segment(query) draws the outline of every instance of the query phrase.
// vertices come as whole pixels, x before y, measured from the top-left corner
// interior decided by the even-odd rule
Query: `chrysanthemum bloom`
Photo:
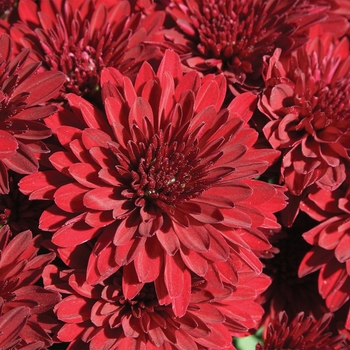
[[[180,59],[171,49],[165,55],[156,75],[148,63],[144,63],[133,86],[130,80],[114,69],[104,69],[102,76],[103,85],[102,90],[106,116],[83,99],[71,94],[67,96],[72,109],[87,124],[84,130],[67,126],[57,127],[57,137],[67,151],[54,153],[50,158],[54,170],[41,172],[22,178],[19,188],[32,199],[54,199],[55,204],[44,212],[40,220],[40,229],[54,232],[52,242],[60,247],[75,247],[89,240],[94,246],[88,269],[88,282],[95,283],[107,277],[121,266],[132,263],[139,280],[144,283],[158,280],[159,284],[166,287],[166,294],[175,299],[183,296],[190,287],[188,276],[191,270],[199,276],[216,275],[221,268],[227,280],[236,281],[234,268],[230,263],[230,254],[237,255],[257,272],[261,272],[261,264],[252,250],[259,246],[270,247],[266,237],[259,231],[259,227],[279,228],[273,213],[286,206],[282,189],[253,179],[267,168],[278,155],[275,150],[252,149],[258,134],[246,124],[242,117],[248,120],[254,109],[256,97],[249,92],[233,100],[228,109],[220,109],[227,89],[223,75],[201,77],[194,71],[183,76]],[[250,231],[234,231],[238,228]]]
[[[101,349],[176,349],[180,350],[187,349],[195,350],[202,349],[234,349],[232,345],[232,335],[245,334],[248,330],[257,326],[257,320],[261,318],[263,310],[254,300],[256,295],[266,288],[270,280],[264,275],[256,276],[244,267],[238,272],[240,283],[235,287],[225,285],[220,287],[211,286],[201,278],[192,278],[188,309],[182,317],[177,317],[170,304],[164,305],[159,303],[153,282],[142,285],[135,277],[132,265],[126,266],[103,282],[93,286],[87,283],[85,279],[86,274],[85,270],[59,270],[55,265],[48,265],[43,275],[46,288],[63,293],[65,297],[54,307],[57,318],[65,324],[57,333],[57,338],[63,342],[70,342],[68,349]]]
[[[269,259],[262,259],[264,266],[264,273],[272,279],[271,285],[258,299],[265,309],[265,313],[262,322],[264,326],[264,334],[267,330],[267,325],[276,321],[280,311],[286,311],[289,317],[293,318],[301,311],[318,318],[328,311],[324,301],[320,296],[318,292],[317,274],[313,274],[300,278],[298,274],[299,265],[306,253],[313,247],[302,238],[302,233],[314,225],[314,221],[307,217],[304,213],[301,213],[290,229],[283,228],[281,232],[274,233],[269,239],[273,245],[279,252]]]
[[[43,61],[43,68],[50,70],[57,70],[65,73],[67,77],[64,87],[63,92],[72,92],[90,99],[94,97],[99,89],[99,76],[103,67],[109,66],[117,68],[125,74],[132,77],[138,70],[142,62],[156,57],[157,48],[143,45],[146,40],[158,41],[154,35],[162,25],[164,14],[160,12],[150,14],[146,17],[139,13],[132,13],[129,1],[114,1],[113,6],[106,7],[102,0],[99,4],[92,0],[54,0],[46,1],[20,0],[18,9],[21,22],[18,22],[11,27],[11,35],[18,47],[24,46],[32,49],[31,58],[35,61]]]
[[[221,1],[203,0],[171,0],[166,10],[177,24],[166,32],[166,39],[175,44],[173,48],[183,55],[183,62],[188,66],[204,73],[211,73],[224,72],[234,92],[245,90],[258,89],[262,87],[261,73],[264,55],[272,54],[275,48],[281,48],[283,52],[291,52],[302,45],[309,39],[304,32],[309,25],[322,19],[326,12],[326,7],[311,5],[310,1],[300,0],[289,0],[283,1],[271,0],[267,1],[257,0],[240,1],[234,0]]]
[[[316,321],[312,316],[304,317],[304,313],[299,313],[290,323],[288,320],[288,315],[284,312],[280,312],[276,321],[276,322],[268,326],[267,334],[264,340],[264,344],[259,344],[256,346],[256,350],[274,350],[279,349],[292,350],[296,349],[309,350],[345,350],[349,348],[345,343],[342,337],[338,335],[333,336],[331,332],[327,332],[327,328],[332,318],[332,314],[328,313]]]
[[[346,38],[339,42],[329,34],[313,40],[286,59],[280,59],[280,49],[270,58],[266,73],[266,88],[259,104],[260,110],[267,115],[270,120],[263,129],[265,135],[274,149],[282,150],[281,177],[292,194],[299,195],[309,186],[314,183],[327,190],[335,190],[346,178],[345,171],[346,165],[349,161],[350,141],[350,70],[349,43]]]
[[[45,328],[45,322],[41,322],[41,317],[56,304],[60,301],[60,297],[58,293],[46,290],[42,287],[34,285],[40,278],[44,268],[48,264],[54,259],[56,254],[52,253],[37,255],[40,245],[40,235],[33,238],[30,231],[24,231],[10,240],[11,233],[8,226],[4,225],[0,230],[0,249],[1,253],[0,262],[0,294],[1,308],[0,313],[4,319],[12,314],[16,308],[23,307],[21,313],[26,320],[25,324],[19,334],[22,345],[34,342],[40,342],[47,347],[53,344],[52,340]],[[0,334],[0,343],[4,334]],[[29,307],[29,313],[24,311]],[[7,312],[11,314],[6,316]]]
[[[58,72],[49,72],[37,73],[40,63],[32,64],[25,64],[30,50],[24,50],[13,59],[12,54],[12,44],[8,34],[3,34],[0,39],[0,194],[9,193],[8,168],[19,174],[29,174],[38,171],[38,162],[36,154],[49,151],[41,140],[51,136],[51,130],[39,120],[50,115],[56,111],[56,107],[52,105],[44,105],[47,101],[56,96],[65,80],[65,74]]]
[[[305,256],[300,265],[299,272],[299,276],[304,276],[320,269],[318,276],[318,287],[320,295],[324,298],[328,309],[333,312],[343,307],[348,314],[348,317],[345,326],[350,331],[350,316],[348,300],[350,299],[350,207],[350,190],[349,186],[344,184],[335,191],[331,192],[321,189],[310,195],[303,202],[301,208],[305,211],[312,217],[321,223],[303,234],[303,238],[308,242],[314,246]]]

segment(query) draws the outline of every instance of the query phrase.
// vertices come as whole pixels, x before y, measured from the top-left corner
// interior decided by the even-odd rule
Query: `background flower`
[[[306,29],[310,24],[322,20],[326,13],[326,7],[314,5],[309,1],[267,1],[255,0],[243,1],[177,0],[170,1],[167,10],[175,24],[165,31],[166,37],[170,42],[174,43],[173,48],[182,54],[184,64],[205,74],[223,72],[228,80],[230,87],[235,94],[243,90],[260,89],[263,83],[261,76],[264,55],[272,54],[275,48],[280,48],[284,52],[290,52],[303,45],[308,39]]]
[[[17,46],[18,50],[24,46],[32,49],[31,60],[41,62],[44,69],[64,72],[67,77],[64,87],[63,92],[72,92],[98,102],[99,81],[101,70],[107,66],[112,66],[129,76],[135,75],[143,61],[153,59],[157,57],[155,46],[147,46],[143,44],[148,40],[157,40],[155,34],[161,26],[164,18],[163,12],[152,12],[146,17],[140,12],[133,13],[129,1],[115,1],[107,7],[103,1],[97,2],[92,0],[62,1],[58,0],[33,2],[33,0],[21,0],[18,9],[20,20],[11,27],[10,33]]]
[[[335,190],[346,178],[345,169],[348,165],[350,144],[349,132],[350,128],[349,119],[349,41],[345,38],[339,41],[331,35],[326,35],[311,41],[288,58],[281,59],[279,48],[269,60],[266,72],[266,86],[258,107],[270,120],[263,129],[265,135],[272,147],[282,151],[281,182],[285,183],[292,195],[300,196],[306,188],[314,183],[327,190]]]
[[[303,202],[301,208],[320,223],[303,234],[304,239],[314,246],[305,256],[300,264],[299,275],[304,276],[320,269],[318,276],[318,289],[320,294],[324,299],[329,310],[333,312],[338,310],[344,307],[344,312],[348,314],[345,327],[350,330],[350,317],[348,301],[350,297],[350,276],[349,272],[350,256],[349,244],[350,236],[350,192],[348,184],[344,184],[339,188],[332,192],[321,189],[310,194]]]
[[[41,63],[27,64],[29,51],[25,50],[13,58],[12,53],[12,42],[7,34],[3,34],[0,39],[0,162],[0,194],[9,193],[8,168],[19,174],[27,174],[36,172],[39,165],[36,154],[49,151],[41,140],[48,138],[51,134],[51,130],[43,124],[40,120],[56,112],[56,107],[47,103],[51,98],[56,97],[65,79],[65,75],[60,72],[49,72],[37,73]]]
[[[294,349],[303,349],[308,350],[318,349],[329,350],[333,349],[344,350],[348,348],[341,336],[332,336],[332,333],[327,332],[327,327],[333,316],[329,313],[324,315],[323,317],[316,321],[313,317],[308,317],[304,318],[304,313],[299,313],[292,321],[288,322],[288,315],[284,312],[280,312],[276,321],[276,323],[269,325],[266,337],[264,339],[264,345],[260,344],[256,345],[256,350]]]
[[[257,276],[244,266],[238,272],[240,283],[235,287],[225,285],[220,287],[211,285],[199,277],[192,278],[191,288],[189,298],[189,305],[186,312],[182,317],[178,317],[170,305],[160,303],[153,283],[141,284],[134,276],[132,265],[125,266],[104,281],[93,286],[85,281],[86,271],[82,270],[59,270],[55,265],[50,265],[45,269],[44,276],[45,285],[48,289],[60,292],[66,295],[55,307],[56,315],[64,324],[56,336],[63,342],[70,342],[68,350],[85,348],[88,342],[91,350],[106,345],[109,349],[128,348],[191,349],[234,349],[232,345],[232,334],[245,334],[250,329],[256,326],[263,310],[254,300],[257,294],[266,288],[270,281],[265,275]]]
[[[48,329],[46,323],[45,313],[61,300],[58,293],[47,290],[34,284],[40,279],[44,267],[54,259],[55,255],[52,253],[37,255],[40,245],[40,235],[33,238],[30,231],[23,231],[10,240],[11,233],[8,226],[4,225],[0,230],[0,249],[1,253],[0,262],[0,325],[2,333],[0,337],[0,344],[4,346],[16,341],[22,346],[12,344],[20,347],[21,349],[24,345],[38,342],[38,348],[46,347],[54,344],[48,333]],[[10,323],[5,328],[3,323],[6,321]],[[7,349],[11,347],[4,347]]]

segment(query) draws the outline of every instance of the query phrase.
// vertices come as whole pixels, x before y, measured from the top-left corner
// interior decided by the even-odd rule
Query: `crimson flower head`
[[[38,347],[32,347],[35,349],[50,346],[53,342],[47,331],[45,321],[41,318],[44,313],[53,308],[60,300],[60,296],[57,292],[49,291],[39,286],[34,285],[40,278],[44,268],[48,264],[54,259],[56,254],[52,253],[37,255],[40,245],[41,236],[37,236],[33,239],[30,231],[22,231],[10,241],[11,233],[7,225],[6,225],[0,228],[0,249],[1,253],[0,262],[0,347],[8,349],[13,347],[6,347],[4,343],[10,344],[16,342],[12,346],[16,345],[19,349],[27,344],[38,343]]]
[[[303,234],[304,239],[309,243],[313,245],[312,249],[304,256],[299,268],[299,275],[304,276],[316,271],[318,271],[318,287],[319,293],[325,301],[328,308],[332,313],[342,308],[347,315],[345,327],[350,331],[350,314],[349,309],[350,289],[350,251],[349,247],[350,237],[350,189],[348,184],[344,184],[336,190],[331,192],[323,189],[318,190],[310,194],[302,203],[301,208],[313,218],[320,223]]]
[[[279,227],[273,214],[285,206],[284,195],[281,188],[253,179],[266,169],[279,155],[275,150],[253,149],[258,134],[244,122],[250,118],[256,102],[256,96],[248,92],[236,98],[228,108],[220,109],[227,89],[223,75],[201,77],[195,70],[183,76],[180,59],[172,50],[167,50],[156,74],[147,62],[143,64],[134,84],[115,69],[105,69],[102,74],[102,93],[105,110],[105,115],[83,99],[72,94],[67,96],[72,109],[85,124],[82,128],[63,126],[55,128],[58,139],[66,150],[54,153],[49,159],[54,169],[27,176],[20,181],[20,189],[32,199],[53,199],[55,203],[41,214],[40,225],[41,229],[54,232],[52,242],[59,247],[74,248],[89,240],[94,246],[87,271],[89,283],[95,283],[106,278],[122,266],[132,264],[139,281],[145,283],[156,281],[158,297],[163,300],[182,298],[177,307],[181,314],[186,308],[186,291],[190,291],[190,280],[187,276],[192,272],[208,279],[219,279],[218,283],[235,283],[236,275],[231,255],[238,256],[256,272],[261,272],[261,264],[252,249],[267,249],[270,245],[258,227]]]
[[[256,350],[296,349],[311,350],[319,349],[322,350],[344,350],[348,349],[348,345],[346,345],[342,336],[333,336],[332,333],[327,331],[327,327],[332,319],[332,314],[330,313],[325,314],[322,318],[316,320],[311,316],[305,318],[303,312],[299,313],[292,321],[288,322],[288,315],[284,312],[280,312],[275,323],[269,325],[268,327],[267,334],[264,340],[264,344],[259,344],[256,346]]]
[[[350,140],[350,76],[349,41],[345,38],[339,41],[328,34],[311,41],[288,58],[283,59],[280,55],[281,51],[277,50],[269,60],[266,72],[266,86],[259,105],[260,109],[270,120],[263,129],[265,135],[272,147],[282,151],[282,157],[281,176],[292,195],[299,195],[309,186],[315,183],[325,190],[334,190],[346,179],[345,171],[349,162]]]
[[[280,1],[276,0],[251,0],[243,1],[231,0],[223,1],[201,0],[171,0],[166,10],[176,23],[175,27],[165,31],[167,39],[174,44],[174,49],[183,55],[183,62],[189,67],[200,71],[205,74],[210,73],[223,72],[230,83],[234,92],[245,90],[258,89],[262,86],[261,72],[263,64],[263,56],[272,54],[275,48],[281,48],[283,52],[289,52],[303,45],[308,39],[305,30],[309,25],[322,19],[325,15],[326,7],[311,4],[311,1],[295,0]]]
[[[130,76],[136,73],[143,61],[155,58],[155,47],[146,46],[142,43],[148,40],[157,40],[153,35],[162,25],[164,14],[160,12],[151,13],[146,17],[140,12],[133,13],[129,1],[120,0],[106,5],[104,1],[82,0],[59,0],[45,1],[21,0],[18,9],[20,21],[12,26],[10,32],[13,39],[19,48],[25,46],[32,50],[31,59],[35,61],[42,61],[44,69],[64,72],[68,76],[64,86],[63,93],[72,92],[90,99],[94,97],[99,89],[99,76],[103,67],[111,66]]]
[[[48,72],[38,73],[40,63],[26,64],[30,50],[25,50],[16,56],[12,58],[12,42],[7,34],[3,34],[0,39],[0,194],[9,193],[8,169],[12,170],[17,173],[24,174],[35,173],[38,169],[38,162],[36,154],[43,153],[49,151],[41,140],[51,136],[51,130],[39,120],[52,114],[56,111],[56,107],[47,103],[51,98],[55,97],[65,80],[65,75],[60,72]]]
[[[109,349],[174,349],[178,350],[189,349],[198,350],[211,349],[215,350],[232,349],[232,335],[245,335],[249,329],[255,328],[263,310],[254,300],[257,294],[264,290],[270,281],[265,275],[257,276],[244,266],[238,272],[240,282],[234,287],[225,285],[221,287],[211,285],[199,277],[193,278],[189,295],[189,305],[185,314],[181,317],[175,315],[171,305],[160,303],[153,283],[140,284],[129,266],[124,267],[101,283],[94,285],[85,282],[86,271],[82,269],[59,270],[55,265],[48,265],[43,275],[46,288],[64,294],[62,301],[57,304],[54,309],[56,316],[63,324],[57,335],[58,340],[69,343],[68,350],[89,348],[94,349],[102,348]]]

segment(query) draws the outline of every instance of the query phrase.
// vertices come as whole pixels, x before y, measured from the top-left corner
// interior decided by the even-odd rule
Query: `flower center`
[[[263,20],[265,17],[265,6],[264,2],[254,4],[253,1],[238,2],[230,1],[217,1],[203,0],[203,16],[198,17],[199,25],[199,37],[201,42],[198,46],[198,50],[204,55],[222,59],[231,68],[240,68],[246,73],[252,73],[252,64],[245,60],[251,56],[256,48],[256,45],[266,32],[263,26]],[[264,53],[268,53],[271,48],[266,44]]]
[[[136,204],[144,205],[144,200],[159,201],[165,202],[169,204],[183,202],[191,198],[197,197],[207,188],[199,179],[204,177],[206,172],[203,168],[198,166],[201,161],[197,157],[199,151],[197,139],[191,142],[175,142],[168,143],[163,141],[164,136],[161,131],[160,134],[153,136],[153,140],[146,149],[143,156],[139,157],[138,169],[131,172],[133,180],[131,185],[139,200]]]
[[[10,9],[14,6],[15,2],[15,0],[0,0],[0,18],[2,18],[6,17],[7,14]]]
[[[330,85],[325,85],[317,90],[307,89],[299,95],[296,95],[293,103],[300,107],[300,114],[301,118],[309,118],[315,130],[323,130],[329,126],[333,126],[346,133],[350,128],[350,78],[343,78]]]
[[[350,78],[344,78],[337,81],[333,86],[322,89],[318,94],[318,103],[313,112],[315,123],[314,128],[318,129],[330,126],[333,126],[345,132],[349,130],[350,126]]]

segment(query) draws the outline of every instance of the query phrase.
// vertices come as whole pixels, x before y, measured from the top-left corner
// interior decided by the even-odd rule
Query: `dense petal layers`
[[[0,194],[9,193],[9,184],[8,169],[20,174],[28,174],[37,172],[39,165],[37,154],[48,152],[48,147],[41,141],[51,136],[51,130],[40,121],[53,113],[58,109],[53,105],[49,105],[48,101],[56,96],[65,80],[65,75],[61,72],[38,72],[40,64],[28,64],[29,50],[24,50],[15,57],[12,57],[12,42],[8,34],[3,34],[0,39],[0,108],[1,112],[0,123]]]
[[[0,230],[0,248],[1,252],[0,263],[0,302],[1,306],[0,319],[0,328],[1,332],[0,343],[2,347],[7,349],[11,348],[19,343],[23,346],[27,344],[32,344],[33,349],[39,349],[45,346],[49,346],[54,343],[46,330],[44,318],[39,318],[46,312],[54,307],[61,299],[60,295],[56,292],[46,290],[42,287],[33,284],[41,277],[44,267],[54,259],[56,254],[52,253],[37,255],[40,245],[40,235],[33,238],[30,231],[23,231],[10,240],[11,234],[8,226],[4,225]]]
[[[176,315],[171,305],[160,303],[155,292],[157,286],[152,283],[141,284],[135,279],[131,264],[124,267],[103,282],[93,286],[85,281],[85,270],[59,270],[55,265],[48,265],[44,273],[44,282],[47,289],[63,292],[66,296],[54,307],[58,319],[64,322],[56,337],[64,342],[71,342],[67,349],[85,348],[88,342],[90,349],[96,349],[102,345],[111,349],[116,349],[129,347],[137,349],[218,349],[232,349],[232,335],[245,334],[251,327],[256,327],[257,321],[261,316],[262,309],[254,300],[257,294],[267,287],[269,280],[265,275],[256,276],[243,266],[238,272],[240,281],[235,288],[226,285],[219,288],[209,284],[199,277],[193,278],[188,293],[189,305],[181,317]],[[185,272],[183,278],[190,278],[189,274]]]
[[[318,5],[313,1],[268,1],[252,0],[241,2],[232,0],[221,2],[216,2],[205,0],[171,0],[166,10],[177,24],[164,31],[166,38],[178,52],[182,54],[184,63],[191,68],[201,71],[205,74],[223,72],[230,83],[231,90],[236,94],[245,90],[260,89],[263,83],[261,75],[263,63],[263,56],[271,54],[275,48],[280,48],[285,52],[289,52],[303,45],[308,39],[305,32],[307,27],[325,17],[327,7]]]
[[[302,202],[302,209],[310,215],[318,220],[319,224],[303,234],[305,240],[314,246],[305,256],[300,265],[299,270],[299,275],[303,276],[319,270],[318,279],[318,287],[319,293],[324,299],[329,310],[333,312],[342,309],[349,315],[348,301],[350,298],[350,251],[349,247],[350,237],[350,219],[349,190],[347,185],[344,184],[335,191],[331,192],[321,189],[310,195]]]
[[[340,41],[328,33],[323,36],[315,38],[288,58],[281,58],[279,49],[275,51],[274,55],[269,59],[266,71],[266,87],[263,95],[259,103],[259,108],[270,120],[263,129],[265,135],[273,148],[281,150],[283,155],[281,170],[282,179],[293,195],[301,195],[306,188],[315,183],[322,188],[328,190],[335,190],[346,179],[346,169],[349,165],[350,136],[349,111],[349,78],[350,74],[349,43],[346,37]]]
[[[102,73],[102,94],[105,110],[105,115],[85,100],[72,94],[68,94],[68,100],[74,113],[87,124],[84,129],[65,125],[57,128],[57,138],[66,149],[52,154],[50,161],[55,170],[41,172],[22,179],[20,186],[22,192],[36,199],[53,199],[55,204],[42,214],[40,228],[54,232],[52,243],[71,250],[87,241],[94,242],[94,248],[89,260],[87,280],[91,283],[97,283],[107,278],[122,266],[131,264],[140,283],[154,282],[160,286],[157,292],[160,300],[176,300],[184,290],[189,290],[190,280],[184,279],[182,274],[191,272],[220,283],[236,283],[235,268],[232,262],[233,256],[238,256],[257,273],[261,272],[261,265],[251,246],[270,247],[267,239],[258,228],[279,228],[273,213],[286,206],[282,188],[255,180],[278,156],[278,151],[253,148],[258,134],[246,125],[256,104],[256,97],[250,93],[239,96],[225,109],[221,109],[225,94],[225,81],[222,75],[201,77],[195,71],[183,75],[179,57],[173,51],[168,50],[156,74],[148,63],[144,63],[134,83],[115,69],[105,69]]]
[[[304,313],[298,314],[292,321],[288,322],[288,315],[284,312],[279,313],[279,314],[275,324],[270,324],[268,328],[267,335],[264,340],[264,344],[258,343],[256,350],[292,349],[320,349],[329,350],[333,349],[344,350],[348,348],[344,341],[343,337],[339,336],[332,336],[332,332],[327,332],[327,327],[331,321],[332,315],[331,313],[326,314],[320,319],[316,320],[312,317],[304,317]]]
[[[76,1],[62,0],[45,1],[21,0],[19,4],[18,12],[21,22],[15,23],[11,28],[10,33],[19,51],[23,46],[31,49],[31,59],[36,62],[42,62],[45,69],[64,72],[68,77],[63,88],[63,93],[71,92],[84,96],[97,102],[100,89],[100,74],[103,67],[110,66],[117,68],[124,73],[130,76],[134,76],[143,61],[154,59],[159,56],[156,47],[143,44],[149,40],[157,40],[156,33],[163,23],[164,17],[163,12],[150,12],[146,18],[140,10],[132,9],[130,1],[118,1],[113,4],[102,1]]]

